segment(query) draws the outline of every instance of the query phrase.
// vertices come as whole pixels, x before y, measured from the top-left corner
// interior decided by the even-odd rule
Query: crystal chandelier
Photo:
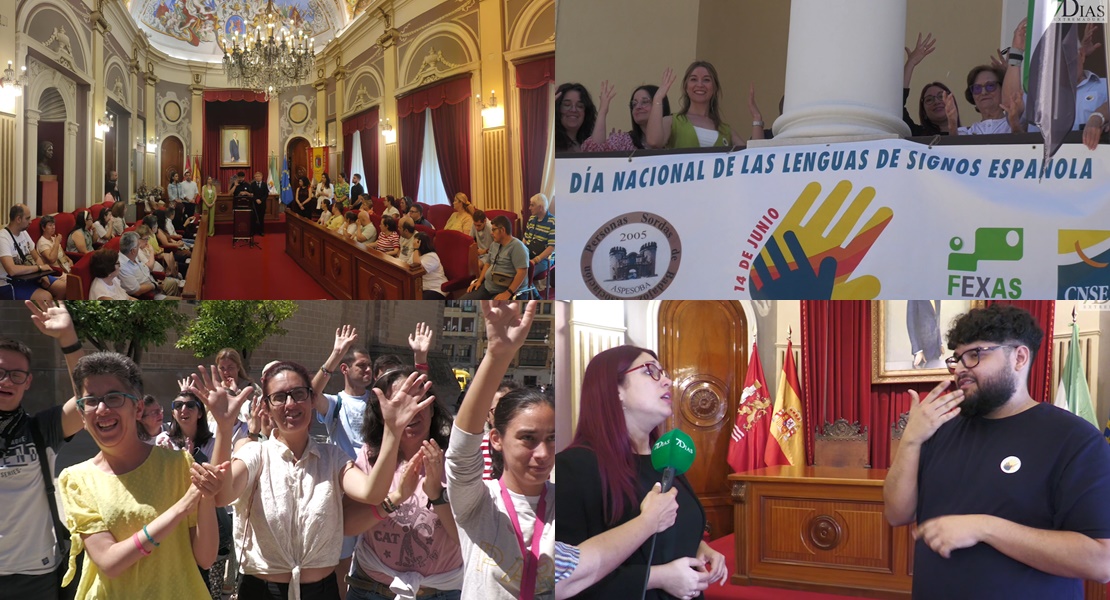
[[[268,0],[263,25],[241,35],[237,32],[230,38],[221,36],[219,45],[224,52],[223,63],[227,79],[230,85],[241,88],[262,91],[271,94],[287,88],[305,83],[309,78],[314,65],[314,39],[295,27],[298,23],[282,24],[280,15],[273,4],[273,0]]]

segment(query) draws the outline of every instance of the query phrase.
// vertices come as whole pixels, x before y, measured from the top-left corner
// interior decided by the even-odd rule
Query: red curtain
[[[378,116],[378,109],[372,109],[374,125],[361,130],[360,143],[364,167],[366,171],[363,185],[371,197],[378,197],[379,191],[379,135],[377,126]]]
[[[528,199],[541,190],[546,152],[551,143],[547,131],[550,118],[549,98],[550,94],[549,85],[554,84],[555,60],[553,56],[516,65],[516,85],[519,90],[521,123],[522,175],[522,190],[521,199],[526,213]]]
[[[447,196],[452,197],[458,192],[462,192],[471,198],[469,163],[470,155],[469,132],[469,113],[471,106],[467,98],[456,104],[444,104],[432,110],[433,132],[437,153],[437,159]]]
[[[221,190],[228,190],[231,177],[242,170],[250,179],[255,171],[262,171],[264,179],[269,166],[268,159],[268,111],[256,104],[265,101],[264,96],[254,92],[239,90],[205,91],[204,119],[204,134],[202,146],[202,180],[210,175],[217,178]],[[226,126],[250,127],[250,144],[249,165],[245,167],[220,167],[220,130]]]
[[[415,201],[418,199],[419,185],[419,179],[425,131],[425,115],[421,113],[412,113],[399,117],[399,145],[400,173],[403,192]]]
[[[865,301],[801,301],[802,347],[801,374],[804,400],[803,415],[807,463],[812,464],[815,432],[825,422],[832,422],[841,417],[867,428],[871,465],[875,468],[889,468],[889,461],[891,428],[903,412],[908,411],[912,400],[908,390],[913,389],[923,396],[934,385],[927,383],[871,384],[871,318],[870,303]],[[1044,341],[1036,356],[1030,375],[1030,394],[1037,401],[1051,401],[1052,340],[1054,303],[1050,301],[1014,301],[1009,303],[1029,311],[1036,319],[1045,333]]]
[[[349,134],[345,133],[343,136],[343,146],[344,150],[343,155],[343,159],[342,172],[346,174],[347,180],[349,183],[352,175],[352,154],[353,134]]]
[[[467,101],[470,97],[470,74],[426,87],[398,99],[401,184],[405,194],[418,201],[420,166],[423,148],[425,110],[432,109],[433,126],[440,168],[444,179],[444,185],[449,195],[453,195],[452,190],[469,192],[469,139],[468,114],[465,109],[459,109],[456,105],[470,106]],[[445,117],[437,117],[437,111],[448,109]],[[445,161],[449,162],[450,173],[444,166]],[[441,136],[441,119],[443,131]]]

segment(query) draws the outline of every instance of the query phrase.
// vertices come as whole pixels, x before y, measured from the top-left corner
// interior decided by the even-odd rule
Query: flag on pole
[[[182,178],[184,173],[188,173],[192,171],[191,162],[191,158],[189,155],[185,155],[184,169],[182,172]]]
[[[770,425],[772,403],[759,357],[757,348],[754,343],[730,440],[727,461],[735,473],[753,470],[767,466],[764,457]]]
[[[805,454],[803,432],[802,402],[796,367],[792,351],[792,342],[788,341],[783,370],[778,380],[776,397],[772,414],[769,437],[765,453],[765,461],[768,466],[787,464],[797,466],[805,466]]]
[[[195,157],[192,163],[193,180],[200,185],[199,157]]]
[[[276,184],[277,179],[275,175],[276,171],[276,156],[272,154],[270,155],[267,173],[267,182],[269,194],[277,195],[279,191]]]
[[[283,157],[283,166],[281,178],[281,188],[280,199],[283,204],[288,205],[293,202],[294,198],[290,183],[290,175],[288,165],[288,157]]]
[[[1064,3],[1056,0],[1029,0],[1026,33],[1026,60],[1023,74],[1025,87],[1028,91],[1025,109],[1025,120],[1039,128],[1045,141],[1041,174],[1048,168],[1048,159],[1054,155],[1062,144],[1064,136],[1072,130],[1075,121],[1076,89],[1078,77],[1078,26],[1074,23],[1059,21]]]
[[[1074,321],[1071,325],[1072,331],[1071,346],[1062,370],[1061,379],[1054,402],[1055,405],[1083,418],[1097,428],[1097,423],[1089,388],[1082,367],[1079,349],[1079,337],[1077,325]]]

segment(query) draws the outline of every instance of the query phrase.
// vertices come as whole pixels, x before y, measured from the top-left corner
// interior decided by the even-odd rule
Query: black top
[[[350,189],[349,196],[352,202],[356,202],[359,200],[359,196],[366,193],[364,187],[361,183],[351,185]]]
[[[1105,507],[1110,494],[1110,449],[1099,431],[1085,420],[1045,402],[1015,415],[1001,419],[967,418],[960,416],[945,424],[922,446],[919,466],[916,517],[918,524],[945,515],[988,514],[1035,529],[1077,532],[1095,539],[1110,539],[1110,512]],[[920,539],[914,547],[913,598],[918,599],[1043,598],[1080,600],[1083,596],[1082,581],[1049,574],[1012,559],[985,543],[954,551],[947,560],[934,552]]]
[[[556,455],[558,485],[556,490],[557,540],[569,544],[578,544],[611,528],[605,522],[600,476],[594,451],[581,447],[572,447]],[[705,512],[685,476],[678,476],[674,484],[678,491],[679,509],[675,525],[657,535],[651,565],[662,565],[683,557],[695,557],[702,539],[706,521]],[[640,598],[648,573],[647,561],[652,542],[650,538],[608,576],[575,597],[583,599]],[[613,527],[618,526],[639,515],[639,503],[661,476],[652,466],[650,456],[637,456],[638,484],[636,504],[629,507]],[[664,600],[674,597],[659,589],[647,591],[645,599]]]

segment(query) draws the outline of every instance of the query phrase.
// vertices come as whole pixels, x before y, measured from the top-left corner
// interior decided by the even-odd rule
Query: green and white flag
[[[1059,0],[1029,0],[1027,21],[1026,56],[1022,80],[1027,93],[1025,120],[1039,128],[1045,140],[1043,165],[1057,152],[1066,134],[1072,130],[1075,118],[1076,90],[1078,75],[1078,26],[1068,14],[1068,2]]]
[[[1054,402],[1055,405],[1081,417],[1091,423],[1094,427],[1099,428],[1095,415],[1091,396],[1087,381],[1084,374],[1079,349],[1079,337],[1077,324],[1072,322],[1072,338],[1069,352],[1061,374],[1061,379]]]

